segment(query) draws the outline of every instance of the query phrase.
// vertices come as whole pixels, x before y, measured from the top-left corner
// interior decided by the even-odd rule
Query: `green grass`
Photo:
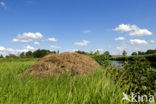
[[[25,61],[18,60],[4,61],[0,61],[0,104],[122,104],[122,92],[124,92],[120,88],[118,84],[114,84],[113,80],[110,79],[108,75],[106,78],[105,70],[104,69],[100,69],[96,72],[91,75],[86,76],[82,76],[78,75],[77,76],[73,76],[69,74],[64,74],[59,77],[54,76],[52,77],[40,78],[32,76],[19,77],[18,74],[22,72],[31,66],[37,59],[34,59]]]

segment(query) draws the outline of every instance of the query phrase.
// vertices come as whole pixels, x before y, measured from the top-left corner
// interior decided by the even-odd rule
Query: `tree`
[[[5,57],[7,58],[16,58],[18,57],[14,54],[9,54],[9,55]]]
[[[127,55],[127,53],[124,49],[122,55],[125,56]]]
[[[135,56],[137,56],[137,54],[138,53],[134,52],[130,55]]]
[[[33,56],[36,58],[40,58],[45,56],[49,54],[50,52],[51,54],[51,51],[43,49],[44,50],[37,49],[39,50],[37,50],[33,52]]]
[[[75,51],[75,53],[83,54],[87,55],[85,54],[89,54],[87,52],[78,50],[79,51]]]
[[[95,57],[96,56],[100,55],[100,51],[98,50],[94,52]]]
[[[59,54],[60,53],[58,49],[57,54]]]
[[[2,54],[0,57],[0,58],[4,58]]]
[[[25,53],[23,51],[19,56],[21,57],[19,58],[24,58],[25,57]]]
[[[138,51],[138,55],[144,55],[146,53],[144,52]]]
[[[109,51],[105,51],[104,54],[106,57],[110,57],[110,55]]]
[[[154,50],[150,49],[146,51],[145,54],[151,54],[156,53],[156,50]]]
[[[33,57],[33,52],[32,51],[28,51],[27,53],[26,51],[26,57]]]

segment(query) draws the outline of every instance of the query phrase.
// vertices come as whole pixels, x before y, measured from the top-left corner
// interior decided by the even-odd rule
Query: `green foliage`
[[[18,56],[14,54],[10,54],[7,56],[5,57],[8,58],[40,58],[45,56],[51,53],[55,53],[54,54],[58,53],[59,55],[59,49],[56,53],[56,51],[52,51],[43,49],[42,50],[38,49],[39,50],[33,51],[35,52],[29,51],[25,53],[23,52],[19,54],[21,55]]]
[[[5,57],[7,58],[17,58],[17,56],[13,54],[9,54],[9,55]]]
[[[33,56],[36,58],[40,58],[45,56],[49,54],[50,53],[52,53],[48,50],[41,50],[39,49],[33,52]]]
[[[147,60],[143,58],[141,59],[142,58],[138,59],[138,58],[134,60],[136,61],[126,61],[123,66],[123,68],[119,69],[115,75],[115,79],[119,80],[120,78],[122,79],[121,84],[121,86],[123,86],[127,85],[128,87],[127,91],[129,92],[129,93],[133,91],[133,92],[143,94],[150,94],[152,93],[153,95],[155,91],[156,93],[156,82],[155,84],[156,78],[156,72],[152,71],[152,69],[150,65],[149,61],[147,61]]]
[[[66,73],[58,77],[59,76],[54,76],[42,78],[37,77],[33,76],[27,76],[19,77],[18,74],[29,68],[35,61],[36,59],[34,60],[22,61],[15,61],[15,59],[11,61],[7,61],[5,58],[6,61],[4,61],[0,62],[0,104],[122,104],[122,92],[124,92],[120,88],[119,84],[115,84],[110,78],[108,75],[106,76],[105,70],[101,69],[97,70],[98,71],[90,75],[84,76],[79,75],[75,76],[72,76],[68,73]],[[24,58],[21,58],[21,60],[24,60]],[[12,59],[7,59],[10,60]]]
[[[18,56],[21,58],[25,58],[26,57],[24,52],[23,52]]]
[[[111,57],[108,51],[107,51],[102,54],[101,55],[99,51],[94,52],[96,53],[88,54],[101,65],[105,66],[105,67],[110,65],[111,63],[109,60],[110,56]]]
[[[130,55],[135,56],[137,56],[137,54],[138,53],[134,52]]]
[[[150,49],[145,52],[138,51],[138,55],[145,55],[152,54],[156,54],[156,49]]]
[[[27,53],[26,51],[26,55],[25,53],[26,57],[30,57],[28,58],[33,57],[33,52],[32,51],[28,51]]]
[[[78,50],[79,51],[74,51],[77,53],[87,55],[89,54],[87,52]]]
[[[4,58],[3,55],[0,55],[0,58]]]
[[[124,49],[122,55],[125,56],[127,55],[126,49],[125,51]]]

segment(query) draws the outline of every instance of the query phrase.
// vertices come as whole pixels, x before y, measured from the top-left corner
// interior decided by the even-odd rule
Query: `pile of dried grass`
[[[59,55],[60,54],[51,54],[46,56],[42,58],[29,68],[29,69],[22,73],[22,75],[28,75],[26,74],[35,75],[50,75],[61,74],[65,72],[73,72],[77,74],[88,74],[95,71],[99,66],[99,64],[91,58],[88,56],[76,53],[72,53],[66,52]]]

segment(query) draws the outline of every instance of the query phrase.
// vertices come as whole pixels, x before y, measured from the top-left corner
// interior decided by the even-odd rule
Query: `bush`
[[[115,74],[115,79],[119,80],[121,78],[122,82],[121,80],[121,86],[123,86],[127,85],[129,88],[127,90],[128,92],[132,91],[136,93],[145,94],[150,94],[152,93],[153,95],[156,90],[155,82],[156,80],[156,72],[152,71],[152,69],[150,65],[150,64],[151,63],[144,58],[137,59],[139,58],[135,59],[135,61],[127,61],[124,63],[123,68],[122,68],[118,70],[116,76]]]

